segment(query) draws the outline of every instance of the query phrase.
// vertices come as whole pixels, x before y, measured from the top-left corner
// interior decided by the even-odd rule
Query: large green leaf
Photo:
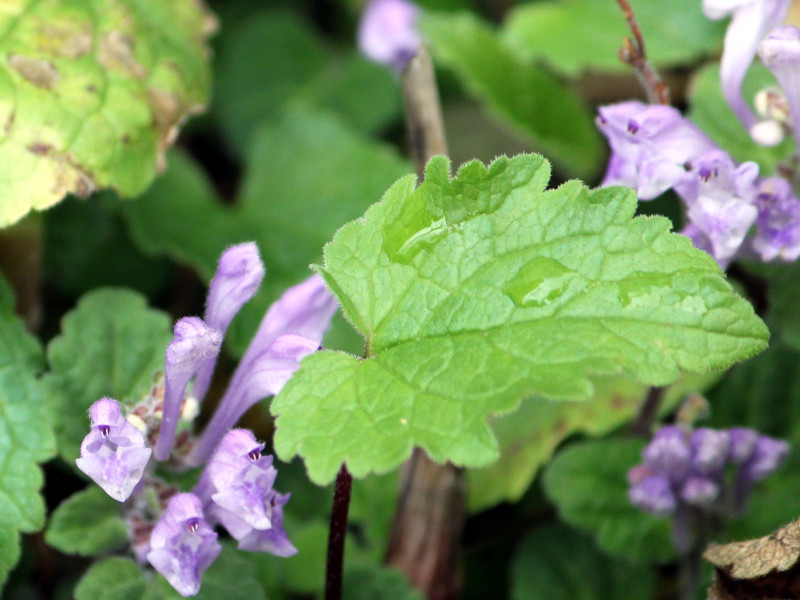
[[[777,146],[769,147],[760,145],[755,142],[732,111],[722,95],[720,80],[719,65],[710,64],[698,71],[694,76],[688,91],[690,107],[689,118],[738,162],[753,161],[759,164],[763,176],[773,175],[777,164],[790,158],[796,151],[795,143],[791,135]],[[752,64],[743,83],[743,95],[750,103],[760,89],[776,85],[774,77],[767,68],[759,64]]]
[[[4,124],[0,140],[0,159],[7,173],[0,183],[0,227],[15,222],[32,209],[43,209],[56,203],[69,192],[87,196],[93,189],[111,186],[127,196],[139,193],[147,187],[163,159],[164,148],[173,141],[178,123],[205,103],[209,80],[206,39],[214,20],[195,0],[123,0],[112,3],[101,0],[27,0],[7,4],[0,15],[0,98],[0,119]]]
[[[571,176],[590,177],[598,171],[604,151],[591,114],[574,91],[542,67],[518,56],[500,40],[499,36],[471,14],[427,14],[422,22],[423,29],[430,40],[436,58],[445,65],[455,70],[469,88],[481,98],[486,100],[496,113],[508,121],[539,150],[551,157],[555,165]]]
[[[621,600],[646,600],[652,597],[654,579],[652,571],[633,566],[621,560],[611,558],[597,551],[591,538],[558,523],[548,523],[525,536],[516,552],[511,568],[512,600]]]
[[[560,517],[566,522],[592,534],[598,545],[606,551],[636,562],[667,562],[676,556],[671,541],[671,526],[668,518],[658,518],[642,512],[630,503],[627,495],[628,485],[626,475],[629,469],[641,463],[641,452],[645,445],[643,440],[606,439],[585,441],[570,446],[556,456],[546,470],[544,481],[546,493],[557,506]]]
[[[61,334],[49,343],[47,351],[50,370],[42,380],[49,411],[55,427],[60,456],[72,465],[79,455],[80,443],[88,431],[89,424],[87,412],[92,403],[105,395],[120,400],[138,400],[140,395],[148,390],[156,371],[163,369],[164,351],[171,337],[170,318],[166,314],[147,308],[144,297],[130,291],[111,289],[101,289],[85,295],[74,309],[63,318]]]
[[[31,533],[44,527],[45,505],[40,493],[44,477],[38,465],[55,454],[55,443],[50,423],[45,414],[44,401],[35,377],[43,365],[43,354],[40,345],[26,330],[22,322],[13,312],[13,299],[4,281],[0,280],[0,399],[0,486],[0,530],[4,531],[0,539],[0,587],[19,558],[20,552],[20,532]]]
[[[613,1],[581,0],[549,0],[521,5],[512,10],[506,22],[504,34],[510,45],[529,56],[543,59],[567,75],[575,76],[585,69],[630,72],[630,67],[619,59],[618,52],[623,38],[631,35],[619,5]],[[703,15],[701,3],[694,0],[631,0],[631,5],[644,35],[648,58],[657,65],[688,65],[720,48],[725,27],[723,23],[710,21]]]
[[[482,467],[498,457],[498,447],[486,418],[515,409],[520,399],[536,394],[558,399],[583,399],[592,395],[591,375],[622,373],[651,385],[664,385],[676,380],[682,368],[693,372],[724,368],[765,348],[768,332],[747,303],[733,293],[710,255],[693,249],[687,237],[670,234],[668,219],[652,217],[631,218],[637,205],[634,194],[625,188],[604,188],[591,192],[577,181],[546,192],[550,164],[537,155],[497,159],[488,169],[476,161],[463,166],[454,180],[449,177],[449,160],[438,156],[428,163],[425,181],[416,191],[413,176],[399,180],[362,218],[343,226],[325,250],[325,264],[319,269],[353,325],[367,338],[366,359],[328,351],[309,355],[271,407],[278,417],[275,444],[281,458],[302,455],[313,482],[330,482],[344,461],[355,476],[390,470],[404,460],[415,445],[423,447],[434,460]]]

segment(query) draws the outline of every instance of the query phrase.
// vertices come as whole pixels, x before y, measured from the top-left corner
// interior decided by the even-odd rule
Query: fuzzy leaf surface
[[[20,533],[32,533],[42,528],[45,520],[45,505],[40,493],[44,481],[39,464],[55,454],[55,442],[52,430],[45,413],[44,401],[35,375],[43,366],[43,352],[36,339],[27,332],[23,323],[13,312],[13,298],[4,281],[0,280],[0,384],[0,476],[0,530],[4,532],[0,537],[0,587],[19,558],[20,552]]]
[[[0,106],[0,120],[4,125],[0,141],[0,162],[6,166],[4,178],[0,179],[0,227],[14,223],[32,209],[42,210],[58,202],[69,192],[85,196],[97,188],[112,187],[125,196],[142,192],[153,178],[181,120],[205,104],[209,83],[206,39],[214,20],[196,0],[122,0],[111,4],[102,0],[45,1],[21,0],[5,4],[0,17]]]
[[[61,334],[48,343],[47,354],[50,370],[42,380],[46,394],[47,405],[54,422],[60,456],[71,465],[79,455],[81,442],[89,430],[88,410],[92,403],[104,396],[112,397],[122,402],[129,399],[138,400],[140,395],[148,390],[155,372],[163,368],[165,348],[172,336],[170,319],[167,314],[147,308],[144,297],[134,292],[116,289],[101,289],[85,295],[74,309],[63,318]]]
[[[498,159],[488,168],[478,162],[467,163],[451,180],[448,159],[437,156],[428,163],[425,182],[415,190],[414,177],[401,178],[365,216],[344,226],[326,247],[321,272],[351,322],[367,339],[366,359],[328,351],[311,354],[271,406],[277,420],[276,450],[284,460],[300,453],[315,483],[331,482],[343,461],[354,476],[387,471],[401,463],[415,445],[423,447],[434,460],[475,467],[495,461],[499,450],[486,418],[515,409],[521,398],[539,395],[555,399],[586,399],[594,392],[590,376],[621,373],[650,385],[665,385],[677,379],[682,369],[696,372],[724,368],[765,348],[768,331],[747,302],[734,294],[711,256],[691,248],[688,238],[670,233],[667,218],[632,217],[637,203],[631,190],[609,187],[592,192],[576,181],[546,192],[550,165],[538,155]]]

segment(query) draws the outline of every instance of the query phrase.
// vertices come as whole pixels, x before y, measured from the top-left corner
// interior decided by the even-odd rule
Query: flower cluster
[[[631,101],[600,108],[597,124],[609,141],[612,152],[603,185],[624,185],[636,189],[640,200],[650,200],[669,189],[673,189],[685,204],[688,223],[683,231],[697,247],[707,251],[724,267],[737,255],[757,256],[764,261],[778,259],[793,261],[800,257],[800,203],[788,181],[779,177],[759,177],[759,166],[753,162],[738,164],[722,149],[718,147],[696,126],[671,107]],[[726,35],[721,74],[724,96],[756,142],[770,146],[782,140],[789,121],[785,106],[792,115],[800,114],[800,30],[790,26],[777,26],[786,14],[789,2],[785,0],[704,0],[704,9],[709,18],[733,17]],[[756,116],[742,97],[741,87],[744,76],[757,51],[763,62],[775,75],[783,91],[761,96],[778,97],[786,101],[764,100],[763,119]],[[800,118],[792,118],[796,140],[800,140]]]
[[[257,291],[265,272],[255,244],[245,243],[225,250],[209,289],[204,318],[184,317],[175,324],[173,340],[167,345],[164,374],[147,397],[124,415],[121,404],[112,398],[99,399],[90,409],[91,429],[82,444],[77,466],[115,499],[125,504],[132,548],[139,561],[151,564],[183,597],[198,593],[202,575],[221,551],[214,526],[223,526],[245,551],[265,551],[280,557],[297,553],[283,528],[283,507],[290,498],[272,489],[277,473],[271,456],[263,455],[264,446],[247,430],[231,429],[249,408],[265,397],[279,393],[305,356],[316,351],[338,305],[317,275],[292,288],[270,307],[238,366],[208,425],[196,441],[186,429],[178,433],[179,421],[192,421],[208,389],[223,338],[235,314]],[[205,466],[196,487],[190,493],[180,493],[154,475],[152,458],[178,468]]]
[[[663,426],[655,435],[643,452],[643,463],[631,469],[628,474],[630,486],[628,494],[630,502],[645,512],[660,516],[674,516],[676,523],[676,546],[680,549],[685,546],[678,525],[686,521],[687,514],[693,509],[714,513],[732,512],[738,514],[743,511],[752,486],[774,472],[783,463],[789,452],[788,444],[745,428],[732,428],[726,431],[700,427],[689,434],[680,426]],[[734,473],[731,482],[730,470]]]

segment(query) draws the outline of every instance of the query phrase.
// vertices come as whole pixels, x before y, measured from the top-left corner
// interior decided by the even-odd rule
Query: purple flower
[[[358,29],[358,46],[363,54],[377,63],[389,65],[398,73],[402,71],[413,57],[417,54],[421,41],[417,26],[419,10],[416,5],[406,0],[372,0],[367,6]]]
[[[287,290],[281,298],[270,307],[233,376],[227,390],[189,459],[190,463],[195,466],[202,464],[210,455],[222,437],[252,405],[264,398],[278,393],[298,367],[301,359],[318,349],[323,336],[338,305],[319,275],[314,275],[302,283]]]
[[[648,513],[660,516],[666,516],[672,514],[676,508],[677,502],[669,481],[666,477],[659,475],[652,475],[634,485],[629,489],[628,496],[631,503],[638,508]]]
[[[741,464],[750,458],[755,448],[757,440],[759,436],[754,430],[748,428],[734,427],[729,430],[729,438],[730,442],[729,455],[729,460],[734,464]]]
[[[217,540],[217,535],[204,519],[201,502],[194,494],[182,493],[171,498],[165,511],[153,529],[150,539],[150,550],[147,554],[147,560],[183,597],[195,595],[199,591],[202,575],[220,553],[221,547]]]
[[[282,556],[287,556],[297,553],[282,527],[282,507],[290,497],[278,495],[272,488],[278,471],[272,466],[272,457],[262,455],[264,444],[257,442],[250,430],[234,429],[224,436],[209,462],[194,492],[203,500],[206,512],[209,516],[222,524],[234,538],[239,540],[239,549],[270,552]]]
[[[719,483],[711,478],[700,475],[693,475],[686,480],[682,486],[680,494],[681,499],[688,504],[695,506],[705,507],[711,504],[718,498],[721,489]]]
[[[265,270],[255,243],[249,242],[228,248],[221,255],[216,273],[210,284],[206,304],[204,320],[208,326],[224,335],[234,317],[246,302],[252,298],[261,284]],[[216,362],[217,353],[204,361],[195,378],[192,389],[192,395],[199,401],[203,399],[208,389]]]
[[[706,474],[720,471],[728,458],[730,447],[730,436],[728,432],[706,428],[698,428],[690,435],[690,445],[692,453],[692,468],[696,471]]]
[[[791,0],[703,0],[703,7],[706,15],[711,19],[718,20],[732,13],[733,17],[726,33],[721,64],[721,79],[723,94],[731,108],[749,132],[758,121],[741,94],[742,84],[747,70],[754,57],[759,43],[765,35],[785,18]]]
[[[693,225],[708,241],[715,259],[724,265],[736,254],[759,213],[754,203],[757,190],[755,183],[758,175],[758,166],[750,161],[737,166],[724,151],[716,149],[691,162],[692,175],[674,188],[688,206],[687,215]]]
[[[205,361],[219,353],[222,340],[222,333],[210,327],[197,317],[186,317],[179,320],[174,327],[174,338],[166,348],[163,418],[161,429],[154,453],[156,459],[162,461],[169,458],[180,411],[187,385]]]
[[[777,177],[767,178],[760,182],[756,199],[756,205],[758,209],[758,216],[756,221],[757,232],[752,241],[753,248],[765,262],[777,258],[787,261],[793,261],[800,257],[800,202],[795,196],[789,183],[784,179]]]
[[[685,165],[716,148],[712,141],[674,108],[660,105],[649,105],[635,101],[600,107],[597,125],[608,139],[612,150],[609,166],[602,185],[622,185],[634,188],[642,201],[652,199],[686,179],[688,175]]]
[[[126,501],[141,479],[151,454],[151,450],[146,448],[144,435],[126,420],[117,401],[110,398],[104,398],[95,402],[90,409],[91,429],[81,444],[81,457],[76,460],[77,467],[85,473],[110,496],[120,502]]]
[[[782,440],[778,440],[767,436],[758,436],[755,446],[751,455],[741,466],[741,475],[743,479],[752,482],[756,482],[762,480],[777,470],[783,463],[787,457],[790,449],[788,443]]]
[[[684,477],[691,465],[691,452],[687,442],[687,437],[683,430],[676,426],[663,426],[654,436],[650,443],[643,451],[644,464],[652,472],[667,477],[671,482]]]
[[[774,75],[781,87],[788,103],[796,140],[800,140],[800,31],[797,27],[785,25],[777,27],[770,32],[761,42],[758,52],[761,59]]]

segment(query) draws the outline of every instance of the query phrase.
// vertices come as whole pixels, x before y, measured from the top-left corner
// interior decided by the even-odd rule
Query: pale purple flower
[[[201,501],[194,494],[182,493],[172,497],[165,511],[153,529],[150,539],[150,550],[147,555],[147,560],[183,597],[195,595],[199,590],[203,573],[210,566],[220,553],[221,547],[217,540],[217,535],[204,519]]]
[[[263,455],[264,444],[257,442],[250,430],[234,429],[225,435],[209,461],[194,492],[203,500],[207,516],[222,524],[234,538],[238,540],[240,549],[271,552],[280,556],[288,556],[297,553],[282,527],[282,507],[290,497],[278,495],[272,488],[278,471],[272,466],[272,457]]]
[[[777,27],[770,32],[761,42],[758,52],[762,61],[774,75],[781,87],[789,107],[791,120],[794,128],[796,142],[800,142],[800,31],[797,27],[785,25]]]
[[[222,340],[222,333],[209,327],[202,319],[195,317],[186,317],[179,320],[174,327],[174,337],[167,347],[165,363],[165,382],[163,416],[159,437],[155,447],[154,455],[157,460],[163,461],[169,457],[173,442],[181,407],[188,383],[205,361],[219,353]]]
[[[691,466],[691,451],[688,445],[687,436],[681,428],[676,426],[663,426],[654,436],[650,443],[643,451],[644,465],[654,473],[664,475],[671,481],[683,478]]]
[[[747,162],[737,166],[724,151],[716,149],[691,162],[692,177],[685,180],[674,188],[688,206],[687,215],[692,224],[705,236],[710,244],[712,256],[724,265],[736,254],[758,215],[758,210],[755,205],[757,190],[758,164]]]
[[[364,11],[358,30],[358,46],[362,53],[375,62],[391,66],[396,72],[401,72],[418,52],[421,40],[417,27],[419,8],[413,3],[406,0],[371,0]]]
[[[729,452],[729,460],[734,464],[741,464],[750,458],[755,448],[758,437],[758,433],[749,428],[737,427],[729,429],[729,439],[730,443]]]
[[[755,446],[751,455],[741,466],[741,473],[743,478],[752,482],[756,482],[762,480],[777,470],[783,463],[787,457],[790,449],[788,443],[782,440],[778,440],[767,436],[758,436]]]
[[[104,398],[95,402],[90,409],[91,429],[81,444],[81,457],[76,460],[77,467],[85,473],[111,497],[120,502],[126,501],[140,480],[151,455],[151,450],[146,447],[144,436],[137,428],[130,424],[122,413],[119,403],[111,398]]]
[[[759,43],[769,31],[779,24],[786,16],[791,0],[703,0],[703,9],[708,17],[715,20],[723,18],[729,15],[733,16],[726,33],[720,71],[723,94],[733,111],[749,132],[756,123],[757,119],[743,97],[741,88],[746,73],[755,55]]]
[[[721,489],[720,484],[712,478],[700,475],[692,475],[683,484],[681,488],[680,495],[681,500],[693,506],[705,507],[710,505],[719,497]]]
[[[704,474],[719,472],[728,458],[730,447],[730,434],[726,431],[707,428],[697,428],[690,436],[690,446],[692,454],[692,469]]]
[[[634,485],[629,489],[628,496],[631,503],[638,508],[648,513],[660,516],[666,516],[672,514],[676,508],[677,502],[669,481],[666,477],[659,475],[651,475]]]
[[[208,326],[224,335],[234,317],[244,305],[251,299],[258,289],[263,279],[265,271],[256,244],[251,241],[231,247],[224,251],[220,258],[216,272],[209,286],[204,321]],[[208,389],[216,362],[217,353],[204,361],[195,378],[192,389],[192,394],[199,402],[203,399]]]
[[[283,386],[297,369],[301,359],[318,349],[323,336],[338,305],[319,275],[314,275],[304,282],[287,290],[281,298],[270,307],[232,377],[231,381],[212,418],[195,447],[188,461],[195,466],[204,463],[222,437],[252,405],[264,398],[279,393]]]
[[[648,105],[638,101],[631,101],[600,107],[597,125],[608,139],[612,150],[609,166],[602,185],[622,185],[634,188],[641,200],[653,199],[688,177],[686,165],[716,147],[712,141],[678,111],[672,107],[660,105]]]
[[[800,257],[800,201],[795,196],[789,183],[778,176],[761,180],[756,199],[756,205],[758,209],[757,232],[752,241],[752,246],[765,262],[778,258],[787,261],[793,261]]]

